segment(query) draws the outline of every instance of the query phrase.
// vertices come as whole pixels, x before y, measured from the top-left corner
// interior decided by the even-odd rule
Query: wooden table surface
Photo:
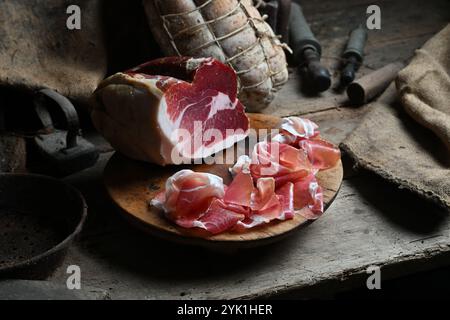
[[[401,276],[450,264],[450,215],[406,192],[386,183],[377,177],[364,172],[356,173],[347,166],[345,180],[339,196],[323,218],[284,241],[267,247],[235,253],[215,253],[193,247],[181,247],[152,238],[129,226],[115,211],[105,194],[102,182],[102,170],[112,151],[94,134],[93,139],[102,147],[103,153],[97,166],[67,179],[84,193],[90,207],[88,222],[80,240],[71,248],[63,265],[50,280],[65,283],[67,265],[79,265],[82,271],[82,284],[90,290],[106,291],[112,299],[166,299],[247,298],[272,297],[281,294],[286,297],[328,297],[347,288],[364,286],[367,278],[366,270],[368,266],[377,265],[381,267],[383,279]],[[370,32],[365,63],[359,74],[363,74],[396,60],[406,60],[429,38],[450,21],[450,2],[445,0],[427,1],[375,1],[382,9],[382,30]],[[336,143],[340,142],[352,131],[366,111],[364,107],[358,109],[345,106],[345,96],[327,92],[320,97],[303,97],[298,90],[298,78],[292,73],[291,79],[278,98],[266,112],[280,116],[304,115],[319,123],[326,138]],[[355,0],[349,1],[302,1],[305,13],[324,48],[324,62],[335,71],[339,54],[344,46],[349,29],[364,21],[366,7],[374,1]]]

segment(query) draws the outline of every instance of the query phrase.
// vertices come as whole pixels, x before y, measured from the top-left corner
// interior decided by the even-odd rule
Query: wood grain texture
[[[231,183],[230,165],[223,164],[162,167],[129,159],[119,154],[115,154],[111,159],[105,169],[105,185],[109,195],[120,211],[128,220],[136,226],[152,234],[168,240],[175,241],[180,243],[205,246],[211,248],[230,250],[245,247],[254,247],[278,241],[289,235],[295,230],[306,226],[312,223],[297,213],[294,219],[285,221],[276,221],[259,227],[253,228],[245,232],[226,232],[212,236],[205,231],[198,229],[188,229],[179,227],[165,218],[160,211],[149,205],[149,201],[164,190],[167,179],[181,169],[190,169],[197,172],[204,172],[214,174],[223,178],[225,184]],[[324,190],[324,205],[327,209],[337,195],[343,179],[343,171],[342,164],[340,161],[336,166],[328,170],[322,171],[318,174],[318,181]],[[272,116],[249,114],[252,129],[277,129],[282,119]]]

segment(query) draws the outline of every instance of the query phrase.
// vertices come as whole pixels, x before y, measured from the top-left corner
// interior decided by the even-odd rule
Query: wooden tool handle
[[[387,65],[373,72],[350,84],[347,89],[347,94],[351,103],[357,105],[361,105],[366,103],[370,101],[377,96],[386,89],[389,85],[396,77],[399,71],[404,68],[404,62],[395,62]]]

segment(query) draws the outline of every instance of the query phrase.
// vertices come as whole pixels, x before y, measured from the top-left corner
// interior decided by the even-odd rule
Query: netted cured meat
[[[239,98],[249,111],[256,112],[261,110],[270,104],[276,93],[288,79],[288,73],[286,59],[283,46],[270,27],[263,19],[251,0],[144,0],[144,6],[153,35],[163,51],[168,57],[177,55],[199,57],[213,57],[231,66],[239,76],[240,89]]]

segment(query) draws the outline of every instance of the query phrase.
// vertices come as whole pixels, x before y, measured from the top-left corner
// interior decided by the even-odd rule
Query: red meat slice
[[[315,175],[310,175],[304,179],[297,181],[294,185],[294,207],[299,210],[304,209],[300,213],[306,218],[312,220],[317,219],[322,214],[324,210],[323,205],[323,193],[322,189],[317,182]]]
[[[253,191],[252,196],[250,208],[254,211],[262,211],[273,207],[278,205],[279,201],[275,193],[275,180],[272,178],[261,178],[257,180],[257,188]]]
[[[238,221],[244,220],[249,213],[249,209],[238,205],[230,204],[225,204],[222,199],[225,193],[225,187],[221,178],[217,176],[205,173],[197,173],[190,170],[182,170],[171,177],[167,180],[165,191],[159,194],[152,200],[151,205],[164,211],[167,218],[184,228],[199,228],[204,229],[213,234],[217,234],[225,231],[235,226]]]
[[[320,135],[319,128],[315,123],[308,119],[297,117],[287,117],[289,118],[284,118],[280,128],[281,133],[271,138],[272,141],[281,143],[286,144],[297,147],[299,142],[306,139],[314,139]]]
[[[220,199],[214,199],[210,206],[204,215],[196,222],[196,226],[206,230],[213,234],[218,234],[230,229],[234,227],[239,221],[243,221],[245,219],[245,215],[234,211]]]
[[[253,180],[252,176],[248,173],[240,172],[233,180],[231,184],[227,188],[224,198],[225,202],[230,204],[247,207],[250,207],[251,202],[251,198],[254,188]]]
[[[281,220],[286,220],[294,218],[295,214],[294,205],[294,185],[292,182],[288,182],[276,191],[277,196],[278,195],[280,202],[282,206],[282,213],[279,218]]]
[[[250,168],[252,176],[256,178],[265,177],[279,177],[288,174],[301,171],[307,174],[312,171],[312,167],[305,153],[302,151],[288,145],[277,142],[261,142],[256,145],[252,155],[252,161]]]
[[[305,139],[310,139],[316,137],[320,134],[318,125],[312,121],[308,119],[297,117],[289,117],[284,119],[282,124],[281,128],[284,132],[297,137]]]
[[[204,158],[229,147],[248,136],[249,122],[242,105],[237,98],[237,78],[235,72],[228,66],[212,58],[202,58],[198,59],[182,57],[157,59],[123,73],[119,73],[103,81],[95,93],[95,104],[92,114],[94,124],[117,150],[132,158],[164,165],[181,163]]]
[[[277,220],[283,220],[292,219],[294,216],[294,186],[292,183],[288,183],[282,188],[280,188],[275,194],[275,180],[272,178],[260,178],[257,182],[257,187],[252,195],[252,202],[250,215],[244,220],[238,222],[237,230],[243,230],[251,228]]]
[[[310,175],[310,172],[309,172],[305,170],[300,170],[302,171],[299,171],[287,174],[281,176],[275,177],[275,180],[276,188],[280,188],[285,184],[289,182],[290,182],[294,183]]]
[[[214,175],[203,173],[197,173],[190,170],[182,170],[167,180],[165,190],[163,195],[161,194],[154,198],[151,203],[154,206],[163,210],[168,218],[183,227],[188,228],[196,227],[195,223],[208,209],[212,201],[216,198],[223,198],[225,192],[224,189],[223,180],[219,177]]]
[[[324,170],[334,167],[341,158],[341,154],[339,149],[332,144],[322,140],[304,140],[299,142],[300,148],[304,150],[308,156],[309,159],[315,169]]]

